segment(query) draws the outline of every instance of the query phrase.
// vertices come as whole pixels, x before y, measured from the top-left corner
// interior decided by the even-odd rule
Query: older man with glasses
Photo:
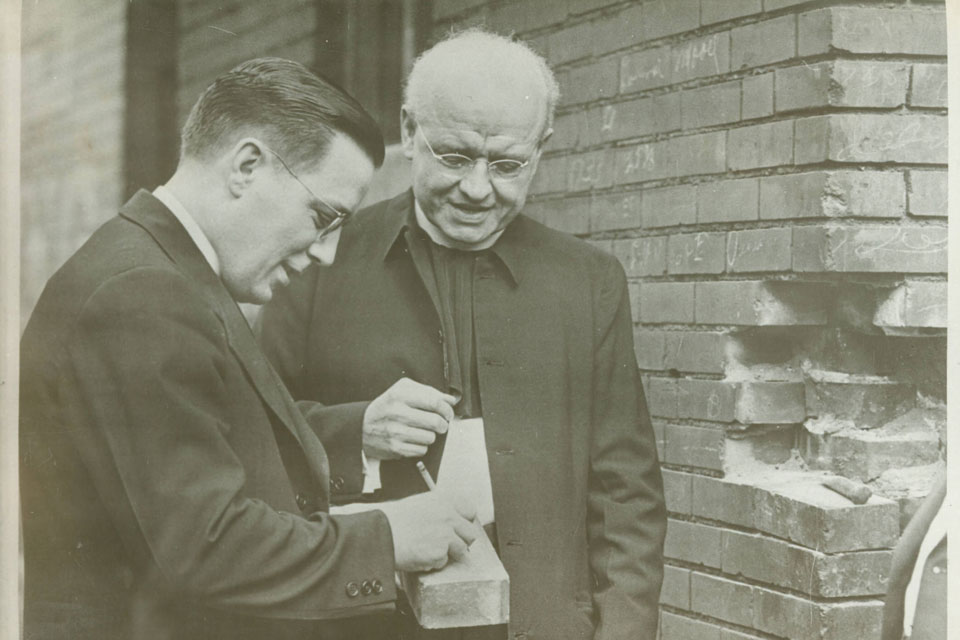
[[[423,637],[538,639],[651,639],[656,636],[665,516],[655,442],[635,359],[630,304],[623,268],[613,257],[579,240],[548,228],[521,214],[551,128],[559,88],[545,61],[522,43],[479,30],[468,30],[438,44],[418,58],[408,80],[401,112],[402,148],[412,163],[412,191],[359,212],[343,230],[342,246],[347,256],[329,268],[308,269],[264,309],[262,343],[296,398],[333,403],[371,400],[394,384],[415,384],[443,392],[458,418],[449,427],[481,424],[484,445],[478,470],[465,478],[510,578],[510,624]],[[414,464],[421,460],[443,488],[444,469],[449,470],[455,433],[424,417],[436,411],[423,402],[416,414],[399,414],[361,427],[368,465],[365,483],[383,501],[426,490]]]

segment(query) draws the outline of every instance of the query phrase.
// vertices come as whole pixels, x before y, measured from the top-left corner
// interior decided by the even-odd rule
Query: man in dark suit
[[[474,29],[437,44],[417,61],[408,80],[401,117],[403,150],[412,161],[413,191],[360,212],[342,237],[346,258],[327,270],[309,269],[263,311],[263,346],[296,397],[336,403],[373,399],[400,378],[441,389],[458,399],[457,416],[482,419],[493,500],[494,539],[510,579],[510,628],[485,630],[483,636],[535,640],[655,638],[657,626],[665,516],[656,448],[635,359],[630,304],[623,269],[613,257],[584,242],[545,227],[521,213],[545,141],[549,137],[558,87],[544,60],[520,43]],[[363,433],[367,458],[380,460],[381,498],[390,499],[424,490],[413,464],[420,455],[431,473],[438,474],[447,436],[397,418]],[[480,631],[464,631],[454,637],[480,637]]]
[[[21,345],[21,467],[25,564],[25,638],[363,638],[385,619],[370,614],[392,608],[395,569],[435,568],[463,552],[476,531],[466,518],[430,495],[357,515],[329,516],[330,493],[357,491],[361,480],[361,438],[353,427],[370,408],[365,404],[323,408],[313,403],[295,404],[262,354],[236,302],[262,303],[311,261],[332,262],[341,225],[361,200],[384,149],[376,124],[352,98],[293,62],[268,58],[246,62],[214,81],[195,105],[183,130],[181,159],[174,177],[152,194],[140,191],[51,278],[26,328]],[[364,622],[339,620],[364,613]]]

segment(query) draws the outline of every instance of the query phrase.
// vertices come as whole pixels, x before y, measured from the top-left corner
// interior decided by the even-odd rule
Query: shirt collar
[[[517,286],[520,282],[528,251],[523,247],[527,226],[531,221],[520,215],[505,228],[494,243],[487,251],[498,259],[511,283]],[[421,231],[416,214],[417,205],[411,190],[389,202],[388,220],[392,223],[385,231],[387,242],[383,252],[383,259],[386,260],[403,252],[406,248],[405,244],[409,242],[408,233]]]
[[[435,244],[449,248],[454,248],[466,251],[479,251],[488,249],[494,245],[503,233],[504,229],[502,229],[488,237],[483,242],[476,246],[466,249],[459,247],[454,247],[444,236],[443,232],[431,221],[427,217],[416,199],[414,199],[415,220],[419,226]]]
[[[168,208],[181,224],[200,251],[214,272],[219,276],[220,272],[219,258],[209,240],[195,220],[171,190],[164,185],[160,185],[152,192],[155,197]]]

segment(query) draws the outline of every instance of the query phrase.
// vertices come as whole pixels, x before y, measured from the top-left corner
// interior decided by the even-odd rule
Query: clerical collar
[[[440,229],[429,220],[423,212],[419,204],[415,198],[414,203],[415,214],[418,225],[434,243],[448,248],[459,249],[467,251],[478,251],[487,249],[494,245],[503,233],[504,229],[498,231],[480,243],[475,245],[465,246],[457,246],[446,237]]]
[[[196,221],[171,190],[164,185],[160,185],[151,193],[168,208],[181,224],[200,251],[214,272],[220,276],[220,266],[219,259],[214,248]]]

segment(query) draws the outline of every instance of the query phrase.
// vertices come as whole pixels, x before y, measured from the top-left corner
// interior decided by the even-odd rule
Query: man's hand
[[[445,433],[454,415],[453,406],[458,401],[455,397],[407,378],[402,378],[370,403],[365,412],[363,422],[363,451],[368,457],[380,459],[393,459],[405,457],[420,457],[425,455],[428,446],[434,442],[436,434]]]
[[[426,492],[396,501],[383,503],[378,506],[386,515],[390,524],[394,547],[396,568],[405,571],[423,571],[440,568],[446,565],[449,559],[459,560],[468,552],[467,548],[479,534],[477,526],[470,521],[476,516],[469,505],[454,504],[436,492]]]

